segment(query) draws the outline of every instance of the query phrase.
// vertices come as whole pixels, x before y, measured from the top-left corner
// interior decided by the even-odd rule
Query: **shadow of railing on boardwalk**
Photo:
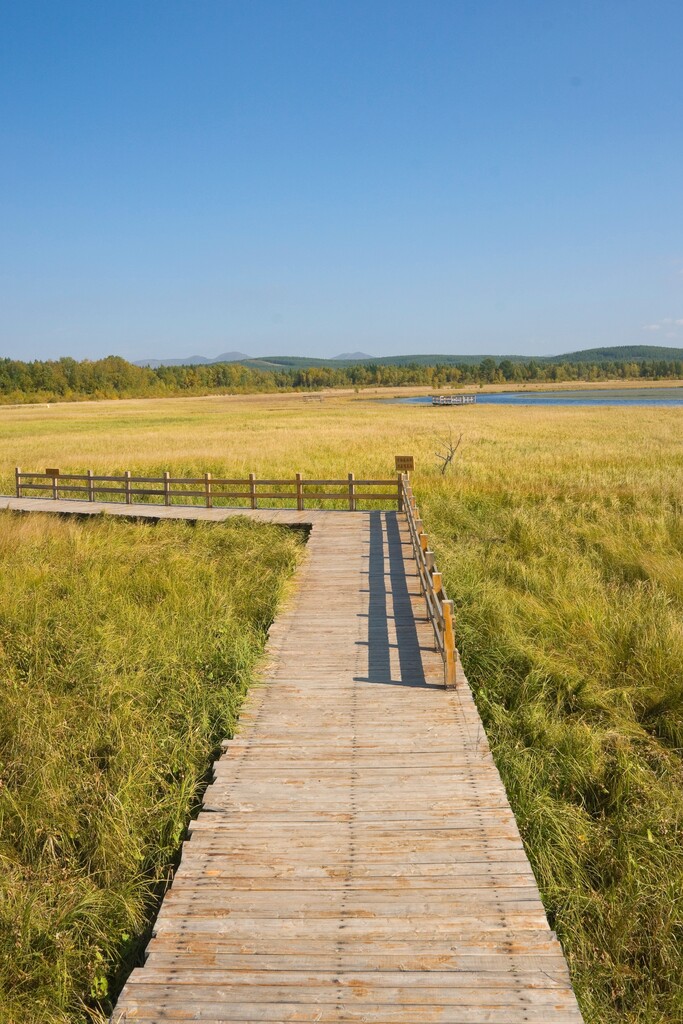
[[[398,515],[394,513],[371,513],[368,559],[368,675],[356,679],[362,681],[414,687],[427,685],[417,627],[412,606],[406,569],[410,572],[411,560],[404,561],[404,549],[401,538]],[[394,620],[396,641],[388,639],[390,618]],[[392,673],[392,651],[397,653],[398,667],[394,656]]]

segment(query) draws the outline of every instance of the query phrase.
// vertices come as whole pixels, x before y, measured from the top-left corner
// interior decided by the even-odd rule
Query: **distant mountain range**
[[[148,359],[135,362],[134,365],[144,367],[157,368],[161,366],[210,364],[240,362],[238,363],[251,362],[251,357],[241,352],[235,351],[226,353],[214,358],[209,358],[199,355],[191,356],[186,358],[174,359]]]
[[[135,362],[136,366],[156,368],[163,366],[183,366],[204,364],[239,363],[251,368],[269,371],[322,366],[347,366],[362,363],[378,365],[444,365],[477,365],[485,359],[493,359],[498,364],[504,360],[527,363],[533,360],[538,364],[557,363],[599,363],[607,361],[641,362],[647,360],[683,360],[683,349],[652,346],[626,346],[601,347],[551,356],[509,355],[420,354],[374,357],[362,352],[344,353],[329,359],[289,356],[252,357],[239,351],[227,352],[213,358],[198,355],[177,359],[148,359]]]

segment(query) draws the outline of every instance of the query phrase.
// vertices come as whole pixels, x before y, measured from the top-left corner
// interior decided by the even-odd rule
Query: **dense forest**
[[[271,371],[251,368],[238,363],[225,363],[177,366],[140,367],[114,355],[103,359],[77,361],[71,358],[26,362],[8,359],[0,359],[0,403],[54,402],[96,399],[289,391],[334,388],[394,387],[404,385],[424,385],[436,388],[448,386],[539,382],[683,379],[683,361],[679,359],[605,360],[592,362],[548,361],[483,358],[478,364],[424,364],[413,362],[400,365],[368,362],[345,366],[295,366]]]

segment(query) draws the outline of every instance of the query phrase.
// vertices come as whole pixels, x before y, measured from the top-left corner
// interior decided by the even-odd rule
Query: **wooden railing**
[[[400,474],[392,479],[356,479],[352,472],[344,479],[304,479],[298,472],[293,479],[272,479],[258,480],[253,473],[246,480],[217,478],[208,473],[196,478],[171,477],[168,471],[161,477],[134,476],[129,472],[119,475],[98,475],[90,471],[84,474],[61,473],[58,469],[48,469],[44,472],[22,472],[18,466],[15,471],[16,497],[41,497],[43,492],[54,500],[69,498],[77,500],[100,501],[114,500],[132,504],[141,497],[153,502],[157,499],[166,506],[180,499],[193,499],[191,504],[197,504],[196,498],[207,508],[213,507],[214,503],[238,500],[244,504],[240,507],[259,508],[259,501],[276,499],[287,507],[304,510],[307,501],[341,503],[351,511],[356,511],[359,502],[390,502],[402,511],[402,483]],[[368,488],[382,488],[380,492]]]
[[[401,479],[402,506],[407,518],[422,590],[426,602],[428,615],[433,626],[437,647],[443,659],[444,665],[444,683],[447,688],[455,687],[458,655],[455,643],[453,602],[447,598],[443,586],[442,574],[437,570],[433,553],[430,548],[417,507],[408,476],[404,474]]]

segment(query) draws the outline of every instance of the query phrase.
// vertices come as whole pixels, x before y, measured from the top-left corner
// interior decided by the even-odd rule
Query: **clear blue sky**
[[[213,0],[0,0],[0,354],[19,358],[213,355],[236,348],[249,354],[329,355],[358,348],[373,354],[420,352],[554,353],[605,344],[683,344],[683,5],[677,0],[452,0],[445,2]]]

